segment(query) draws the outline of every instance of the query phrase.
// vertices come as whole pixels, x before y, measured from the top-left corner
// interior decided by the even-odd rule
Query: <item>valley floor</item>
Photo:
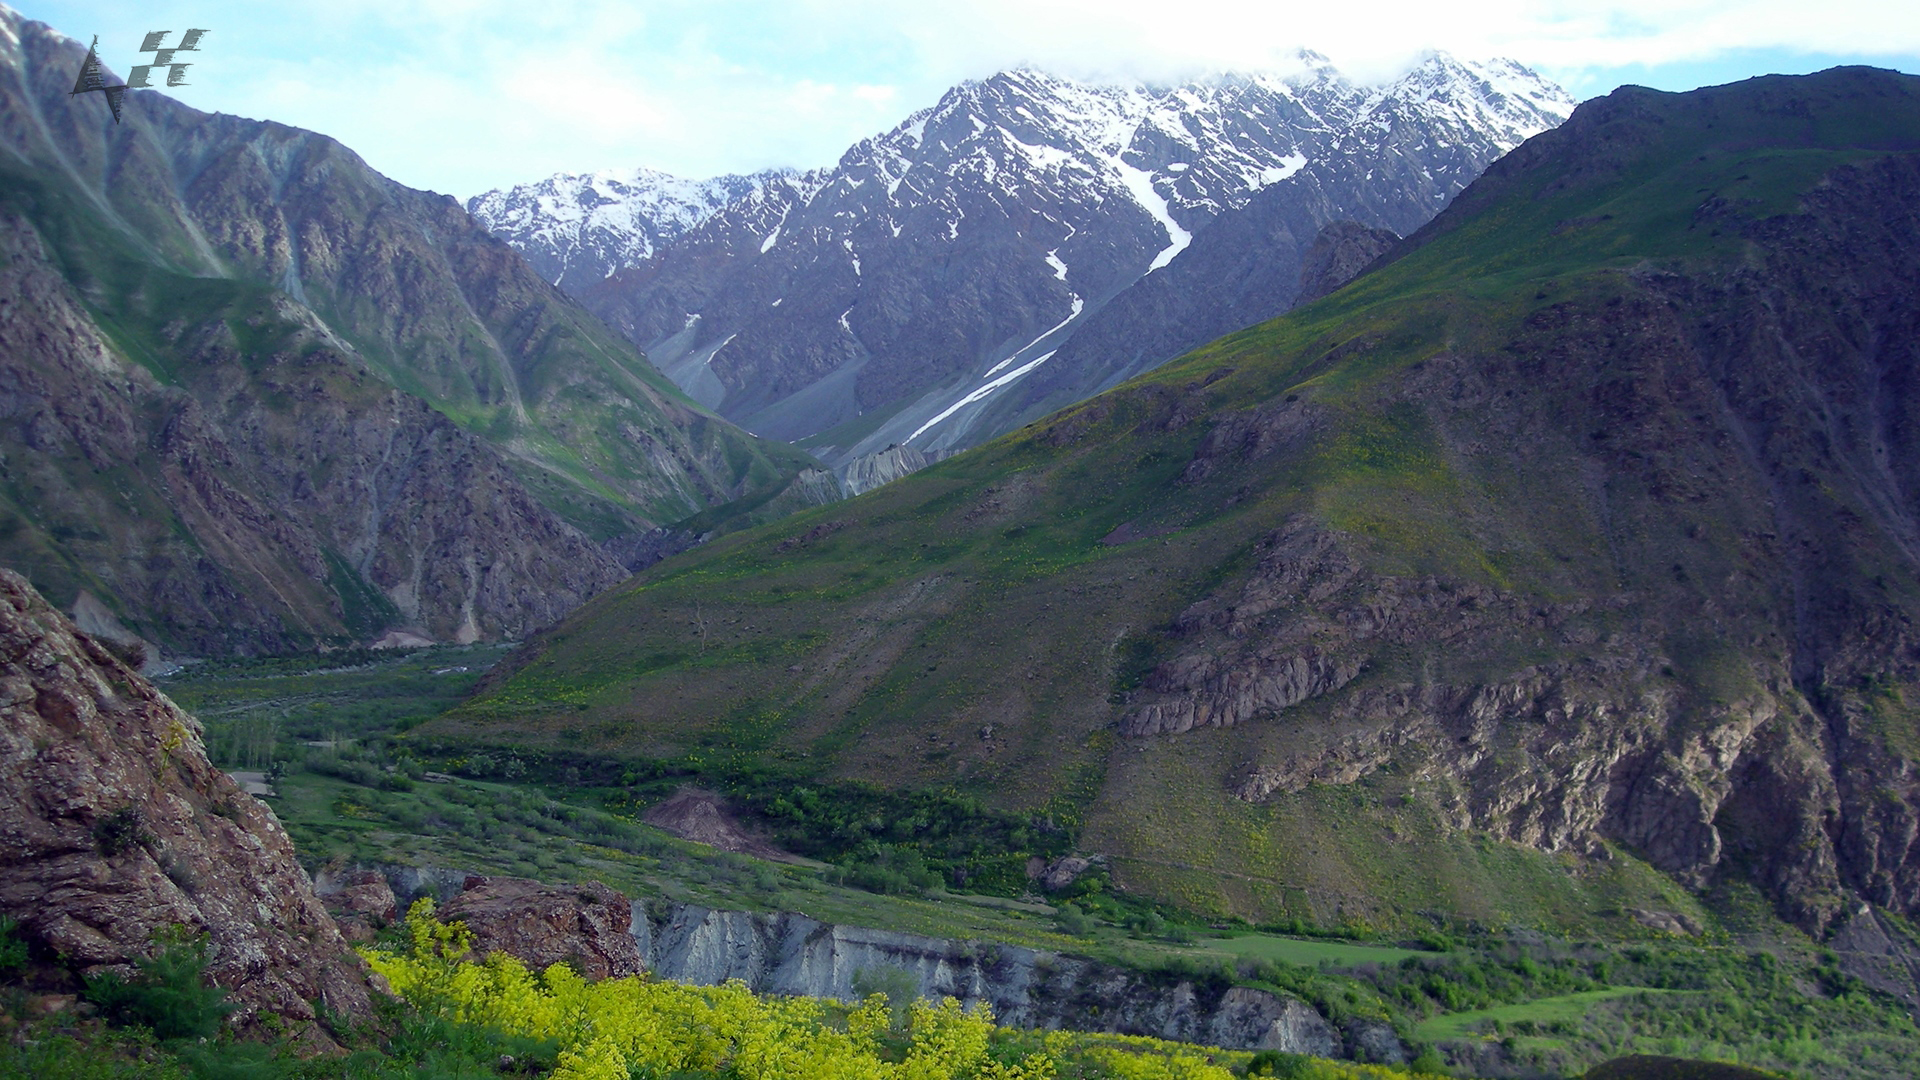
[[[204,722],[209,754],[227,769],[261,771],[277,791],[269,799],[313,872],[358,867],[440,868],[413,878],[421,892],[456,891],[465,872],[607,883],[657,911],[685,909],[802,914],[827,926],[862,927],[960,944],[986,942],[1081,958],[1167,988],[1243,986],[1306,1001],[1338,1029],[1374,1022],[1395,1033],[1407,1057],[1466,1076],[1571,1076],[1623,1054],[1663,1054],[1741,1062],[1804,1078],[1860,1078],[1920,1073],[1920,1032],[1900,1003],[1841,971],[1834,957],[1768,915],[1755,897],[1727,891],[1704,899],[1715,923],[1697,937],[1649,933],[1632,941],[1569,940],[1523,927],[1405,941],[1345,939],[1304,924],[1263,928],[1206,920],[1176,908],[1147,904],[1104,885],[1097,870],[1055,894],[1027,881],[970,895],[910,867],[838,865],[814,857],[772,861],[679,839],[642,822],[644,811],[693,782],[724,788],[737,807],[771,805],[752,777],[699,776],[661,768],[599,769],[502,749],[422,746],[405,733],[458,700],[503,653],[497,646],[199,665],[163,681],[162,688]],[[1242,1053],[1218,1059],[1237,1072],[1251,1059]],[[1117,1065],[1114,1073],[1062,1071],[1060,1075],[1136,1075]]]

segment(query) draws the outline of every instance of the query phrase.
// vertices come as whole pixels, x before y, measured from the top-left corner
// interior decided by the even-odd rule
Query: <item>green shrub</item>
[[[19,924],[14,918],[0,915],[0,975],[7,974],[25,967],[29,958],[28,945],[15,934]]]
[[[1271,1050],[1265,1050],[1254,1054],[1247,1067],[1247,1077],[1270,1077],[1276,1080],[1309,1080],[1311,1061],[1306,1056]]]
[[[84,997],[96,1005],[109,1022],[123,1026],[139,1025],[149,1028],[160,1038],[197,1038],[215,1035],[225,1017],[237,1007],[226,1002],[226,991],[204,981],[207,943],[206,935],[190,935],[180,926],[155,934],[156,951],[152,957],[134,961],[137,975],[130,981],[112,972],[87,979]]]
[[[826,876],[828,881],[874,892],[893,895],[925,893],[941,884],[940,874],[929,866],[920,852],[911,848],[870,844],[847,862],[830,870]]]
[[[91,829],[98,853],[110,858],[124,851],[147,843],[151,838],[144,828],[144,819],[136,806],[126,806],[99,819]]]
[[[1089,916],[1072,903],[1066,903],[1061,905],[1055,915],[1056,926],[1063,933],[1077,937],[1084,937],[1092,931],[1094,923]]]

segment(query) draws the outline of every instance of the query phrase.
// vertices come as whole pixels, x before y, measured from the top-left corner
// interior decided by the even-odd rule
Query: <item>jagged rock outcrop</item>
[[[930,456],[908,446],[892,445],[855,458],[840,466],[836,472],[848,495],[857,495],[881,486],[925,467],[938,459],[939,455]]]
[[[1302,259],[1298,292],[1293,299],[1294,304],[1304,304],[1333,292],[1353,279],[1390,250],[1400,237],[1390,230],[1370,227],[1354,221],[1336,221],[1323,228],[1315,237]]]
[[[357,943],[372,943],[379,929],[393,923],[400,914],[398,900],[385,876],[377,870],[360,868],[341,873],[331,873],[324,869],[314,872],[313,880],[316,893],[346,938]]]
[[[314,1002],[353,1020],[371,1017],[364,971],[320,903],[274,815],[207,760],[198,723],[97,643],[79,633],[17,574],[0,569],[0,912],[18,920],[25,934],[83,974],[119,969],[152,951],[154,933],[176,925],[210,937],[208,975],[242,1007],[233,1021],[252,1025],[269,1012],[300,1028],[315,1021]]]
[[[474,953],[482,957],[498,951],[516,957],[536,973],[555,963],[566,963],[588,979],[638,975],[643,969],[642,955],[630,933],[632,907],[627,898],[609,887],[595,882],[566,886],[548,886],[532,880],[474,875],[465,880],[461,892],[436,913],[443,922],[463,922],[474,935]]]

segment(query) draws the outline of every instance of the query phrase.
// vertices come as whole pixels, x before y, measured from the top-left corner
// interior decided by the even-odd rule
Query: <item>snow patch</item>
[[[1167,200],[1154,189],[1152,174],[1131,165],[1115,154],[1111,161],[1123,184],[1136,202],[1164,228],[1169,240],[1168,246],[1158,253],[1148,267],[1150,273],[1166,265],[1192,242],[1192,234],[1180,226],[1171,215]]]
[[[1265,169],[1259,175],[1259,186],[1267,186],[1287,180],[1300,171],[1307,164],[1308,158],[1297,152],[1281,159],[1278,166]]]
[[[990,378],[1010,364],[1021,353],[1072,322],[1084,310],[1084,302],[1077,294],[1071,297],[1071,309],[1068,316],[1052,327],[1038,335],[1024,346],[1013,351],[1009,356],[997,363],[981,376],[984,378]]]
[[[929,429],[947,419],[961,408],[984,399],[1000,388],[1022,377],[1048,360],[1055,353],[1051,350],[1020,367],[976,389],[924,423],[902,442],[910,442]]]

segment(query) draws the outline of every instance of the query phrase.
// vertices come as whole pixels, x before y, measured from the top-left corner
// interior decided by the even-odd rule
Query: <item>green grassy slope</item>
[[[971,793],[1005,808],[1046,809],[1112,858],[1120,884],[1206,911],[1370,924],[1542,922],[1631,935],[1631,908],[1703,915],[1689,890],[1732,868],[1753,878],[1792,916],[1823,926],[1844,890],[1886,877],[1878,902],[1908,905],[1897,854],[1878,864],[1833,839],[1866,798],[1820,763],[1853,754],[1862,775],[1893,775],[1914,731],[1904,637],[1875,636],[1876,620],[1920,609],[1920,584],[1902,538],[1913,517],[1901,455],[1913,406],[1901,357],[1859,358],[1862,340],[1906,340],[1896,268],[1913,262],[1901,198],[1920,145],[1920,94],[1911,78],[1855,69],[1677,95],[1624,89],[1515,153],[1385,266],[1332,297],[1217,342],[1104,396],[854,501],[723,539],[642,575],[536,641],[468,703],[428,727],[433,736],[556,747]],[[1882,417],[1878,452],[1847,443],[1869,414]],[[1712,747],[1748,748],[1746,772],[1730,776]],[[1838,751],[1821,740],[1855,722],[1861,735]],[[1897,779],[1872,798],[1913,805]]]

